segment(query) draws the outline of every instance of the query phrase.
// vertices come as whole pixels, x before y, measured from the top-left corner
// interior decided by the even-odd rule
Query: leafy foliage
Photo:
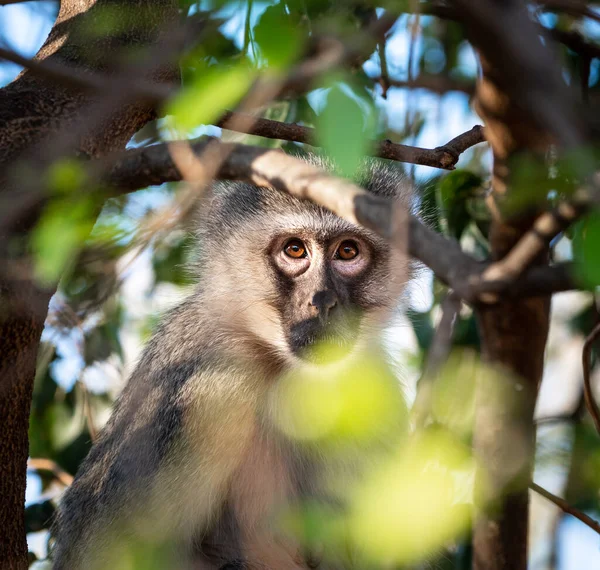
[[[148,229],[149,216],[174,199],[169,189],[150,189],[106,203],[100,217],[80,163],[65,160],[50,167],[46,181],[53,194],[31,239],[38,279],[45,284],[62,280],[52,305],[39,358],[30,422],[30,456],[49,459],[68,474],[74,474],[108,415],[139,347],[153,330],[165,305],[159,299],[175,300],[194,282],[187,268],[194,251],[193,221],[184,217],[187,226],[166,236]],[[411,568],[426,558],[441,568],[470,568],[470,514],[473,471],[478,467],[470,452],[476,376],[489,373],[479,360],[480,341],[474,314],[464,308],[456,318],[451,357],[436,377],[429,427],[414,431],[396,379],[380,360],[367,357],[351,369],[323,378],[290,377],[281,382],[286,401],[297,404],[293,409],[281,406],[280,425],[285,433],[308,443],[325,441],[338,452],[350,443],[370,449],[384,432],[398,445],[363,483],[332,481],[351,506],[345,518],[320,505],[300,504],[296,512],[282,513],[285,526],[308,546],[326,541],[341,550],[348,541],[359,544],[361,567]],[[468,95],[451,92],[430,104],[432,95],[390,89],[385,101],[371,76],[403,80],[428,76],[437,82],[473,86],[476,69],[468,64],[472,55],[459,25],[423,15],[418,21],[419,40],[412,39],[414,17],[404,14],[385,45],[372,45],[372,55],[342,75],[336,74],[313,86],[308,94],[286,95],[263,106],[262,117],[316,127],[317,142],[345,176],[352,177],[361,157],[371,151],[373,139],[387,138],[406,143],[431,140],[448,118],[441,109],[466,109]],[[257,81],[284,77],[325,33],[334,34],[348,45],[380,5],[314,0],[258,3],[222,1],[203,3],[181,0],[181,11],[191,16],[210,4],[211,18],[221,24],[180,60],[184,88],[164,106],[165,118],[148,125],[133,138],[132,146],[206,133],[225,108],[235,108]],[[461,158],[460,169],[442,175],[429,171],[418,195],[420,215],[431,228],[460,241],[466,250],[481,258],[488,254],[489,213],[485,204],[487,157],[475,151]],[[564,494],[576,505],[590,511],[598,511],[597,493],[600,458],[597,437],[588,420],[579,415],[571,417],[572,433],[566,440],[567,453],[551,452],[569,472]],[[519,212],[572,192],[575,177],[572,163],[555,163],[552,174],[545,164],[523,157],[515,169],[519,200],[502,206]],[[406,309],[410,325],[403,333],[415,338],[402,364],[413,377],[421,374],[433,345],[446,287],[435,280],[421,280],[421,293],[429,301]],[[557,256],[565,243],[586,288],[600,285],[600,217],[593,211],[553,246]],[[52,473],[31,470],[31,478],[38,477],[43,494],[26,508],[29,532],[47,529],[61,488]],[[587,334],[598,315],[589,296],[584,310],[570,323],[572,336]],[[221,133],[247,142],[297,152],[310,149],[307,145]],[[136,549],[123,568],[159,568],[152,552]],[[98,20],[98,28],[82,32],[101,36],[119,26],[120,13],[108,12]],[[568,52],[568,71],[574,78],[583,72],[575,53]],[[600,73],[589,75],[588,89],[598,89]],[[410,11],[412,3],[399,1],[394,9]],[[555,26],[568,29],[572,23],[559,20]]]

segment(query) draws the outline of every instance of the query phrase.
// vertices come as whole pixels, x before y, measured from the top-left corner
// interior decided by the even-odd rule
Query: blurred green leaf
[[[86,184],[87,176],[84,167],[79,161],[72,159],[63,159],[53,163],[48,172],[48,186],[53,193],[64,194],[69,194],[77,191]]]
[[[270,69],[284,68],[297,58],[301,48],[303,38],[306,34],[305,28],[300,26],[299,21],[291,16],[284,3],[280,2],[267,8],[263,13],[254,29],[254,38],[260,49],[261,55],[267,62]]]
[[[575,271],[576,277],[585,288],[592,288],[600,285],[600,212],[593,211],[580,220],[571,229],[572,240],[573,256],[575,264]]]
[[[404,399],[396,380],[391,371],[382,360],[371,355],[362,354],[351,359],[335,360],[326,366],[325,371],[310,368],[293,370],[282,379],[273,393],[275,420],[284,433],[296,439],[311,441],[323,441],[332,445],[334,449],[342,449],[347,442],[354,446],[360,442],[369,443],[386,434],[391,438],[403,434],[407,417]],[[333,343],[316,348],[325,355],[316,358],[320,362],[332,356],[332,351],[339,350]]]
[[[317,119],[317,138],[320,144],[338,167],[341,175],[351,178],[355,174],[363,156],[368,153],[370,147],[375,125],[375,114],[374,109],[362,106],[358,101],[356,96],[344,84],[336,84],[328,92],[324,107]]]
[[[241,61],[229,67],[215,65],[201,69],[192,83],[185,88],[170,101],[166,110],[167,114],[172,115],[175,128],[190,131],[199,126],[213,123],[225,109],[234,107],[248,90],[255,78],[255,72],[246,64]]]
[[[440,179],[438,187],[438,204],[443,214],[442,223],[444,233],[459,240],[471,219],[471,215],[468,205],[468,200],[475,196],[482,183],[482,178],[471,172],[463,170],[455,170]]]
[[[72,196],[61,199],[54,199],[48,204],[31,236],[31,243],[34,255],[35,271],[36,278],[41,282],[48,284],[57,282],[64,271],[71,263],[92,229],[95,221],[96,213],[95,201],[85,196],[79,197]],[[73,180],[68,179],[68,184]]]

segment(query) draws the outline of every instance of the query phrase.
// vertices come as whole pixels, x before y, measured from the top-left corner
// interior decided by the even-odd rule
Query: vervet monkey
[[[198,282],[193,293],[167,315],[143,353],[140,361],[116,403],[113,414],[60,503],[54,533],[56,540],[53,556],[55,570],[127,568],[122,558],[128,544],[163,542],[171,547],[177,559],[168,568],[220,568],[227,565],[252,569],[281,570],[314,567],[318,559],[278,532],[275,517],[285,506],[304,500],[329,500],[322,478],[329,468],[327,454],[290,437],[275,425],[271,393],[284,373],[299,366],[321,367],[310,348],[323,339],[351,354],[360,346],[378,346],[383,314],[397,303],[390,246],[372,232],[351,224],[323,208],[270,188],[259,188],[243,183],[216,183],[199,222]],[[370,160],[359,181],[369,191],[408,202],[408,183],[398,168]]]

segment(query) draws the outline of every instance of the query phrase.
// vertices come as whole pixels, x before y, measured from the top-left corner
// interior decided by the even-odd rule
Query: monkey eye
[[[359,254],[358,246],[356,242],[352,240],[346,240],[341,243],[336,251],[335,257],[342,260],[346,261],[354,259]]]
[[[308,256],[307,255],[306,247],[300,239],[294,238],[286,242],[283,249],[284,253],[289,257],[296,259],[304,258]]]

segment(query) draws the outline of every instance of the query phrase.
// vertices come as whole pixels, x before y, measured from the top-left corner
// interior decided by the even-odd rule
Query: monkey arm
[[[229,479],[238,464],[254,421],[254,408],[243,390],[241,399],[232,371],[193,359],[179,358],[181,351],[173,352],[167,342],[155,338],[125,388],[108,425],[82,465],[73,483],[62,499],[54,531],[57,540],[54,556],[56,570],[100,569],[112,567],[111,556],[121,556],[124,544],[173,542],[182,548],[208,525],[223,501]],[[157,353],[171,352],[168,358]]]

